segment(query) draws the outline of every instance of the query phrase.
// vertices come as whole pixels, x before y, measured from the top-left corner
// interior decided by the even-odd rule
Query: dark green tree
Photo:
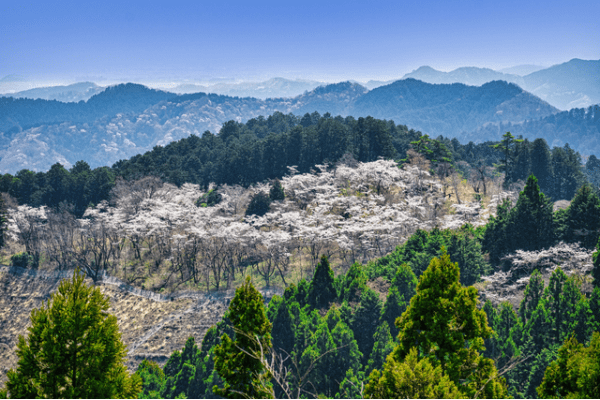
[[[332,271],[327,257],[324,254],[321,258],[320,263],[316,266],[313,278],[310,283],[308,294],[308,303],[317,308],[328,308],[330,303],[336,299],[337,295],[334,284],[334,275]]]
[[[382,308],[382,304],[377,293],[368,287],[362,294],[359,307],[355,310],[351,324],[351,327],[358,344],[358,347],[363,356],[363,362],[367,361],[374,344],[374,335],[376,331],[381,313]]]
[[[553,212],[553,206],[549,199],[541,192],[537,183],[535,176],[530,175],[523,191],[520,195],[514,210],[514,217],[513,233],[517,243],[514,245],[523,250],[537,250],[552,244],[554,239]]]
[[[263,192],[259,192],[252,197],[245,214],[248,216],[253,215],[263,216],[265,214],[270,210],[270,206],[271,200],[268,195]]]
[[[546,195],[554,197],[553,173],[552,166],[552,157],[549,146],[544,139],[538,138],[533,141],[530,155],[531,159],[531,174],[537,178],[541,191],[545,193]]]
[[[598,242],[600,234],[600,199],[590,185],[584,185],[577,191],[566,212],[566,225],[564,229],[564,235],[563,239],[569,242],[579,242],[584,246],[588,248],[593,248]]]
[[[502,137],[502,139],[499,144],[492,145],[493,148],[502,152],[503,157],[500,164],[497,167],[500,172],[504,172],[505,176],[504,185],[507,186],[509,185],[507,184],[514,181],[513,175],[515,158],[515,148],[518,143],[522,142],[522,139],[516,139],[510,132],[506,132]]]
[[[124,364],[127,349],[121,340],[116,317],[107,313],[110,306],[109,298],[101,293],[99,288],[87,286],[84,281],[84,275],[77,270],[71,280],[66,279],[61,282],[57,292],[39,309],[32,310],[28,338],[20,337],[17,345],[18,367],[7,372],[7,383],[8,395],[12,398],[35,398],[40,397],[63,398],[136,398],[141,391],[141,378],[137,375],[130,375]]]
[[[222,389],[215,385],[213,389],[214,393],[222,397],[233,398],[247,397],[252,398],[273,398],[273,392],[269,381],[271,376],[265,369],[261,362],[261,356],[271,350],[271,324],[268,320],[265,313],[263,297],[254,287],[248,277],[242,286],[237,289],[227,312],[227,317],[232,323],[235,333],[233,341],[226,333],[221,338],[221,343],[215,347],[215,369],[224,382]]]
[[[272,183],[270,188],[269,197],[271,201],[281,201],[285,199],[285,195],[283,187],[280,182],[279,179],[275,179]]]

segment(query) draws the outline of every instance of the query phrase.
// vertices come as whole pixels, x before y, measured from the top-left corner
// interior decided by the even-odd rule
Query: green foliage
[[[196,202],[196,206],[201,207],[212,207],[218,204],[222,201],[222,195],[215,189],[211,189],[206,193],[201,196]]]
[[[596,247],[596,251],[593,254],[593,264],[592,277],[594,278],[593,283],[595,288],[600,288],[600,239]]]
[[[595,332],[592,337],[589,346],[585,347],[581,344],[573,337],[569,338],[559,350],[558,359],[552,362],[545,371],[543,380],[541,384],[537,389],[538,395],[542,398],[600,398],[600,334]]]
[[[391,253],[368,264],[365,272],[371,280],[381,275],[391,282],[394,278],[400,265],[406,263],[418,278],[428,266],[432,258],[439,256],[439,249],[443,246],[447,248],[451,259],[461,263],[461,284],[474,284],[481,276],[490,272],[489,264],[484,259],[476,232],[471,225],[467,224],[458,230],[442,229],[435,228],[428,232],[419,228],[403,245],[399,246]]]
[[[139,395],[139,398],[151,399],[160,398],[160,391],[165,382],[165,374],[156,362],[144,359],[137,368],[136,373],[142,380],[142,391]]]
[[[235,334],[233,341],[227,333],[222,336],[220,344],[215,347],[215,369],[223,380],[225,385],[221,388],[215,385],[213,389],[214,393],[220,396],[231,398],[238,398],[242,396],[253,398],[273,398],[273,392],[269,382],[270,376],[261,363],[261,355],[269,351],[271,347],[271,329],[272,325],[268,320],[265,313],[262,295],[252,285],[248,277],[244,284],[237,289],[234,297],[230,304],[227,315],[234,328]]]
[[[137,375],[130,376],[124,364],[126,349],[121,340],[116,317],[107,313],[110,306],[109,298],[101,293],[100,289],[85,285],[83,274],[76,270],[72,280],[62,280],[57,292],[53,294],[48,302],[39,309],[32,310],[28,338],[20,336],[17,346],[18,366],[7,373],[7,384],[8,394],[13,398],[35,398],[40,397],[63,398],[136,398],[141,390],[141,378]]]
[[[330,303],[336,299],[337,295],[334,285],[334,274],[330,267],[329,260],[324,254],[321,258],[320,263],[316,266],[313,278],[310,283],[307,300],[310,305],[315,308],[319,308],[328,307]]]
[[[387,322],[383,321],[378,327],[373,337],[374,344],[365,368],[365,372],[369,373],[375,369],[381,369],[388,355],[393,351],[394,347],[393,339]]]
[[[600,199],[593,189],[588,185],[583,185],[577,192],[565,214],[565,225],[562,239],[568,242],[579,242],[584,246],[588,248],[593,248],[598,242],[600,234]]]
[[[284,189],[279,180],[280,179],[276,179],[272,182],[269,194],[269,198],[273,201],[281,201],[285,199],[285,194]]]
[[[366,287],[367,278],[364,272],[363,266],[356,261],[350,268],[344,277],[340,279],[340,301],[358,302],[362,293]]]
[[[520,194],[516,206],[511,209],[509,200],[505,200],[497,209],[497,216],[490,219],[485,232],[482,244],[483,250],[488,252],[493,263],[498,263],[501,256],[519,249],[530,251],[541,249],[554,243],[555,239],[554,231],[553,206],[549,199],[541,192],[536,177],[530,174],[524,189]]]
[[[477,291],[472,287],[461,287],[458,264],[450,262],[450,257],[443,248],[441,257],[432,259],[429,267],[420,278],[416,293],[406,311],[396,324],[400,331],[398,344],[383,367],[383,372],[373,371],[370,377],[371,382],[367,387],[367,394],[378,397],[405,397],[404,387],[421,387],[423,380],[430,386],[434,386],[433,382],[439,382],[440,390],[448,390],[443,395],[454,397],[458,395],[472,397],[499,398],[507,396],[505,380],[498,376],[493,361],[479,355],[483,349],[484,339],[490,337],[492,330],[488,325],[485,312],[477,308]],[[420,392],[413,392],[410,397],[428,395]]]
[[[363,356],[363,362],[367,361],[374,344],[374,337],[378,324],[382,308],[382,304],[377,293],[368,287],[361,295],[360,304],[354,313],[351,324],[352,330],[358,344],[358,347]]]
[[[270,206],[271,200],[268,195],[263,192],[259,192],[253,195],[245,213],[247,216],[252,215],[262,216],[270,210]]]
[[[11,264],[15,266],[25,268],[29,266],[34,264],[34,256],[29,254],[26,252],[19,252],[11,256]]]

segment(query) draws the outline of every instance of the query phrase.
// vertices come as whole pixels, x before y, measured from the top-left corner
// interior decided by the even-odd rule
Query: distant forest
[[[76,215],[82,215],[86,208],[108,198],[117,178],[121,177],[127,180],[153,176],[174,184],[195,183],[206,189],[211,183],[246,186],[284,176],[290,172],[290,167],[300,173],[308,172],[318,164],[334,164],[347,156],[359,162],[367,162],[383,158],[403,162],[409,149],[413,148],[429,160],[434,174],[448,166],[463,172],[479,166],[481,173],[495,174],[494,166],[508,165],[505,181],[506,185],[525,180],[532,172],[538,179],[542,191],[554,200],[571,199],[577,189],[587,181],[597,184],[600,180],[600,162],[592,155],[583,169],[581,156],[568,146],[550,148],[544,139],[516,141],[509,143],[508,152],[501,150],[502,142],[493,142],[460,144],[458,140],[441,137],[434,139],[394,122],[372,118],[334,117],[327,113],[321,116],[317,111],[300,117],[277,112],[270,116],[254,118],[245,123],[225,122],[217,136],[207,131],[200,137],[194,135],[116,163],[111,168],[101,167],[92,170],[85,161],[79,161],[69,171],[57,163],[47,172],[20,171],[14,175],[6,174],[0,177],[0,192],[8,193],[23,205],[56,207],[62,202],[73,204]]]

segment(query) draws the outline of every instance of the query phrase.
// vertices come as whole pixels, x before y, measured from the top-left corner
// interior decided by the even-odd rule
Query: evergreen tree
[[[320,263],[316,266],[314,276],[310,283],[308,294],[308,303],[312,305],[313,307],[318,308],[328,307],[330,303],[334,301],[337,296],[334,284],[334,274],[330,267],[328,259],[324,254],[321,258]]]
[[[493,148],[502,152],[503,157],[499,166],[498,164],[498,170],[505,173],[505,177],[504,184],[507,188],[509,182],[513,182],[514,180],[513,173],[514,175],[515,152],[515,148],[518,143],[522,142],[522,139],[516,139],[510,132],[506,132],[502,137],[502,139],[499,144],[492,145]]]
[[[385,322],[388,326],[391,334],[394,338],[398,335],[399,331],[395,324],[395,322],[404,312],[408,306],[410,300],[405,300],[403,295],[401,295],[397,287],[392,286],[389,291],[384,305],[382,311],[380,319],[381,323]]]
[[[248,277],[243,285],[237,289],[228,309],[227,316],[234,328],[235,333],[233,341],[227,333],[222,336],[220,344],[215,347],[215,369],[223,380],[224,384],[223,388],[213,387],[214,393],[220,396],[231,398],[237,398],[244,396],[255,398],[273,398],[272,388],[269,382],[269,373],[265,371],[260,359],[261,352],[267,353],[271,347],[271,324],[266,317],[262,295],[254,287]]]
[[[355,310],[351,326],[358,345],[358,347],[363,356],[363,362],[367,361],[374,344],[374,335],[378,325],[379,317],[381,313],[382,305],[377,293],[368,287],[362,294],[359,307]]]
[[[272,183],[270,188],[269,197],[271,201],[281,201],[285,199],[285,195],[283,187],[280,182],[279,179],[275,179]]]
[[[71,280],[66,279],[61,282],[56,293],[39,309],[32,310],[28,338],[20,336],[17,345],[18,367],[7,372],[7,383],[8,395],[13,398],[35,398],[40,397],[63,398],[136,398],[141,390],[141,380],[139,375],[130,376],[124,363],[127,350],[121,340],[116,317],[107,313],[110,306],[109,298],[101,293],[100,289],[86,285],[83,274],[76,270]]]
[[[263,192],[259,192],[252,197],[245,214],[246,216],[253,215],[263,216],[270,210],[270,206],[271,200],[267,194]]]
[[[159,365],[154,361],[144,359],[137,368],[136,373],[142,379],[142,391],[139,395],[139,398],[147,398],[145,399],[159,398],[161,389],[165,382],[165,375]]]
[[[361,264],[356,261],[350,268],[343,279],[340,279],[340,301],[358,302],[362,293],[366,287],[367,278],[364,272],[364,270]]]
[[[420,278],[416,294],[411,301],[410,306],[397,323],[400,330],[399,343],[384,365],[381,373],[376,370],[372,371],[367,389],[367,395],[379,396],[404,397],[406,393],[398,389],[408,386],[419,387],[417,370],[422,371],[427,370],[430,377],[435,374],[436,383],[428,381],[432,388],[437,387],[444,382],[443,388],[452,393],[460,392],[460,396],[494,398],[501,398],[507,396],[505,379],[498,377],[493,361],[479,355],[483,348],[484,339],[490,337],[492,330],[488,325],[485,312],[477,308],[477,291],[472,287],[465,288],[460,285],[460,272],[457,264],[451,262],[448,254],[442,248],[442,257],[432,259],[429,267]],[[411,396],[422,396],[419,391]]]
[[[594,191],[589,185],[583,185],[577,192],[566,212],[566,223],[564,239],[569,242],[581,242],[582,245],[588,248],[593,248],[598,242],[600,234],[600,199]]]
[[[520,319],[523,324],[527,323],[538,306],[544,295],[544,283],[543,278],[539,270],[535,269],[531,275],[519,308]]]
[[[549,245],[553,242],[554,238],[553,215],[553,206],[549,199],[541,192],[535,176],[530,175],[524,189],[519,196],[516,206],[512,212],[511,218],[513,222],[511,232],[514,238],[514,243],[512,248],[518,248],[524,250],[537,250]]]
[[[531,151],[531,174],[537,177],[541,192],[542,191],[549,196],[554,197],[553,171],[552,168],[552,156],[549,147],[544,139],[538,138],[533,141]]]
[[[394,347],[393,339],[391,335],[389,326],[387,322],[383,321],[377,329],[373,337],[374,345],[364,371],[369,373],[375,369],[381,369],[388,355],[393,351]]]
[[[550,336],[555,344],[557,344],[562,342],[566,333],[564,325],[565,311],[566,313],[565,300],[563,294],[563,289],[567,280],[567,277],[560,267],[556,269],[551,276],[548,287],[545,292],[545,296],[547,300],[547,307],[551,324],[551,329]]]
[[[558,359],[550,364],[546,370],[541,384],[537,389],[537,394],[543,398],[600,398],[600,335],[596,331],[593,335],[588,347],[585,347],[581,344],[573,337],[569,338],[559,350]]]
[[[282,301],[279,306],[276,317],[273,321],[272,334],[272,338],[273,348],[276,352],[283,351],[283,356],[291,354],[294,344],[294,337],[293,322],[287,306],[286,301]]]

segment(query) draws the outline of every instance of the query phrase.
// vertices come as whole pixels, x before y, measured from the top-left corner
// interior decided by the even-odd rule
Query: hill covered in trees
[[[460,144],[459,140],[440,137],[434,139],[401,125],[388,121],[371,118],[333,117],[329,114],[307,113],[301,118],[276,112],[267,118],[257,117],[244,124],[228,120],[216,136],[206,131],[201,137],[194,135],[163,146],[156,146],[153,150],[116,163],[112,168],[105,167],[91,168],[87,162],[79,161],[69,170],[57,163],[46,173],[23,170],[14,175],[6,174],[0,178],[0,192],[9,193],[20,204],[57,208],[62,201],[72,204],[76,215],[82,215],[87,207],[108,199],[118,177],[129,180],[152,176],[179,186],[185,183],[193,183],[207,189],[211,183],[248,186],[285,176],[292,166],[295,172],[308,173],[318,165],[325,164],[333,166],[340,162],[368,162],[383,158],[406,162],[409,150],[414,147],[434,174],[446,177],[453,171],[460,171],[461,175],[485,194],[485,181],[495,178],[495,166],[508,163],[511,171],[505,172],[506,185],[524,182],[530,172],[540,177],[541,190],[555,200],[570,200],[578,187],[588,180],[597,186],[600,167],[591,157],[586,168],[582,168],[581,156],[569,146],[550,148],[543,139],[509,142],[508,155],[498,147],[505,144],[494,142]]]

